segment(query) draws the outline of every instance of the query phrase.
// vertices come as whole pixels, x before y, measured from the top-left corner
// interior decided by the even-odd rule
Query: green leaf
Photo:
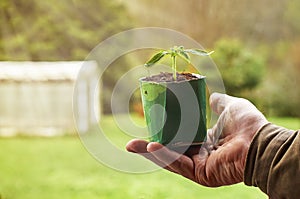
[[[151,59],[144,64],[145,67],[149,67],[153,65],[163,58],[166,54],[170,54],[169,53],[168,51],[161,51],[157,53],[156,53]]]
[[[189,53],[201,56],[207,56],[213,53],[214,51],[209,52],[199,49],[185,49],[184,51],[187,53]]]
[[[189,54],[183,51],[179,51],[178,55],[184,60],[188,63],[192,62],[190,60],[190,56],[188,55]]]

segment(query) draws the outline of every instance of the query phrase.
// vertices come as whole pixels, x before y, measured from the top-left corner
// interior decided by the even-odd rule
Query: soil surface
[[[178,80],[174,81],[172,73],[162,72],[160,74],[154,75],[147,77],[142,78],[143,81],[159,82],[178,82],[192,80],[196,80],[200,78],[190,73],[177,73],[177,79]]]

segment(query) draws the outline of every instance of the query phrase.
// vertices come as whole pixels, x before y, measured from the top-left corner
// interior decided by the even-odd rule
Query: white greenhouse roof
[[[13,61],[0,61],[0,81],[13,81],[17,82],[38,81],[73,81],[77,78],[78,73],[83,65],[85,66],[90,65],[95,69],[97,67],[97,63],[94,61],[69,61],[47,62],[42,62],[20,61],[15,62]]]

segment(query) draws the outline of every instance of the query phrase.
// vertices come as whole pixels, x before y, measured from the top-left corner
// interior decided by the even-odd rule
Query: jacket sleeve
[[[258,187],[272,199],[295,199],[300,197],[300,138],[299,131],[294,131],[283,128],[270,123],[261,128],[256,134],[251,143],[247,156],[244,177],[244,184]]]

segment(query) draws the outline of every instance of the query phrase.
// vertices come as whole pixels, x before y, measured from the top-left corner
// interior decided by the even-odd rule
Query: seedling
[[[191,63],[191,59],[189,54],[192,54],[200,56],[207,56],[213,53],[215,51],[207,52],[206,51],[199,49],[184,49],[184,47],[182,46],[173,46],[175,47],[168,49],[170,50],[162,50],[157,53],[153,55],[151,59],[145,63],[145,67],[150,67],[152,66],[161,60],[164,56],[169,55],[171,58],[171,65],[173,72],[173,80],[176,81],[177,79],[177,67],[176,60],[177,56],[179,57],[188,63]]]

